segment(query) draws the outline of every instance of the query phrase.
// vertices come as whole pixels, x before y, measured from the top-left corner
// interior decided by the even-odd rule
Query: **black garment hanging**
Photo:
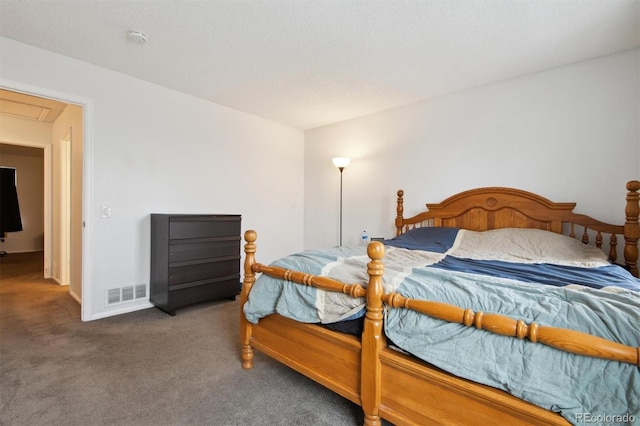
[[[23,230],[20,213],[16,185],[16,170],[13,168],[0,167],[0,238],[2,238],[6,232],[14,232]]]

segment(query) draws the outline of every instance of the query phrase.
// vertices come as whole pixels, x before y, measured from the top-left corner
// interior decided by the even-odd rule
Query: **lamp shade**
[[[350,158],[344,157],[336,157],[332,159],[332,161],[334,166],[341,169],[346,167],[348,166],[350,162]]]

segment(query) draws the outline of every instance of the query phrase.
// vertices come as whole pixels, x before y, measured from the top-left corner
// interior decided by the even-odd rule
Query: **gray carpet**
[[[11,254],[0,258],[0,425],[329,425],[361,425],[363,417],[359,407],[290,369],[259,353],[255,356],[255,367],[248,371],[241,369],[238,330],[239,303],[230,301],[200,305],[180,310],[174,318],[154,308],[86,323],[80,322],[80,306],[68,295],[68,289],[42,278],[42,254]]]

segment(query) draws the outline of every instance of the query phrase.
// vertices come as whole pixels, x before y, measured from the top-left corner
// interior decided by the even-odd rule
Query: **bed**
[[[363,407],[365,425],[380,425],[383,418],[395,424],[532,424],[607,423],[631,424],[638,420],[638,395],[640,384],[640,335],[637,324],[639,307],[636,287],[640,209],[639,198],[640,181],[629,181],[627,187],[624,225],[611,225],[573,211],[575,203],[557,203],[527,191],[502,187],[481,188],[459,193],[437,204],[427,204],[427,210],[409,218],[404,217],[404,191],[397,191],[396,239],[422,232],[455,230],[454,248],[463,252],[467,245],[459,243],[469,236],[481,238],[475,244],[482,246],[491,232],[529,232],[567,239],[606,250],[606,266],[596,263],[593,270],[611,268],[630,283],[595,289],[587,286],[546,286],[542,292],[537,283],[523,284],[528,291],[557,295],[557,300],[526,306],[523,317],[503,314],[491,304],[489,311],[475,308],[475,292],[444,287],[440,300],[406,295],[407,272],[416,270],[414,262],[440,265],[444,254],[427,250],[408,250],[412,258],[395,267],[394,260],[408,249],[393,246],[393,242],[375,242],[364,248],[334,247],[323,253],[324,264],[310,258],[308,250],[289,264],[262,265],[255,260],[257,232],[245,231],[245,257],[240,316],[243,368],[252,369],[255,348]],[[543,387],[556,376],[555,365],[569,365],[575,380],[590,371],[602,371],[604,386],[594,387],[598,377],[589,377],[580,397],[596,400],[590,412],[581,407],[543,406],[531,402],[529,393],[518,381],[486,384],[475,376],[475,361],[499,374],[506,371],[530,379],[546,372]],[[574,326],[566,327],[560,317],[575,317],[548,309],[555,303],[581,306],[588,320],[594,312],[608,312],[611,305],[622,311],[621,322],[615,327],[606,325],[584,326],[585,320],[576,316]],[[421,341],[405,331],[397,332],[396,326],[406,314],[430,320],[425,336],[441,336],[422,345],[428,356],[439,354],[436,363],[403,349],[403,343]],[[318,307],[322,301],[320,320],[299,310],[296,303],[285,299],[284,309],[270,308],[258,313],[246,309],[253,301],[269,299],[270,288],[262,279],[295,294],[294,299]],[[485,279],[500,281],[500,292],[488,297],[499,305],[510,305],[510,314],[528,303],[511,300],[512,277],[480,277],[474,273],[455,271],[457,281],[482,286]],[[321,322],[342,323],[333,319],[352,321],[356,312],[363,312],[361,335],[342,333],[316,323]],[[469,374],[456,372],[438,362],[466,358]],[[622,399],[628,401],[603,413],[597,400]],[[336,313],[325,306],[325,301],[334,297],[347,307]],[[602,306],[590,307],[592,292],[610,299]],[[467,294],[463,302],[448,303],[449,292]],[[490,359],[494,352],[506,347],[510,357]],[[431,281],[444,271],[428,267]],[[620,251],[622,267],[607,264],[617,262]],[[582,276],[585,280],[593,275],[591,268]],[[326,270],[339,271],[332,276],[322,275]],[[470,343],[458,334],[473,336]],[[579,304],[582,297],[589,297],[587,304]],[[489,352],[489,362],[479,356]],[[453,247],[444,245],[445,256]],[[452,328],[457,336],[446,337]],[[438,347],[452,340],[455,345]],[[566,294],[577,299],[566,302]],[[621,383],[609,381],[621,377]],[[278,293],[273,300],[284,298]]]

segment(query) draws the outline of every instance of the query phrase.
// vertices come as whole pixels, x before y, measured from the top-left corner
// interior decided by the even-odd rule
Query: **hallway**
[[[4,334],[6,325],[15,321],[26,321],[24,325],[28,325],[30,315],[36,314],[38,322],[44,314],[52,319],[54,312],[64,313],[68,317],[80,320],[80,305],[71,298],[68,287],[59,285],[52,279],[43,279],[43,252],[29,252],[27,253],[13,253],[0,257],[0,312],[0,331]]]

